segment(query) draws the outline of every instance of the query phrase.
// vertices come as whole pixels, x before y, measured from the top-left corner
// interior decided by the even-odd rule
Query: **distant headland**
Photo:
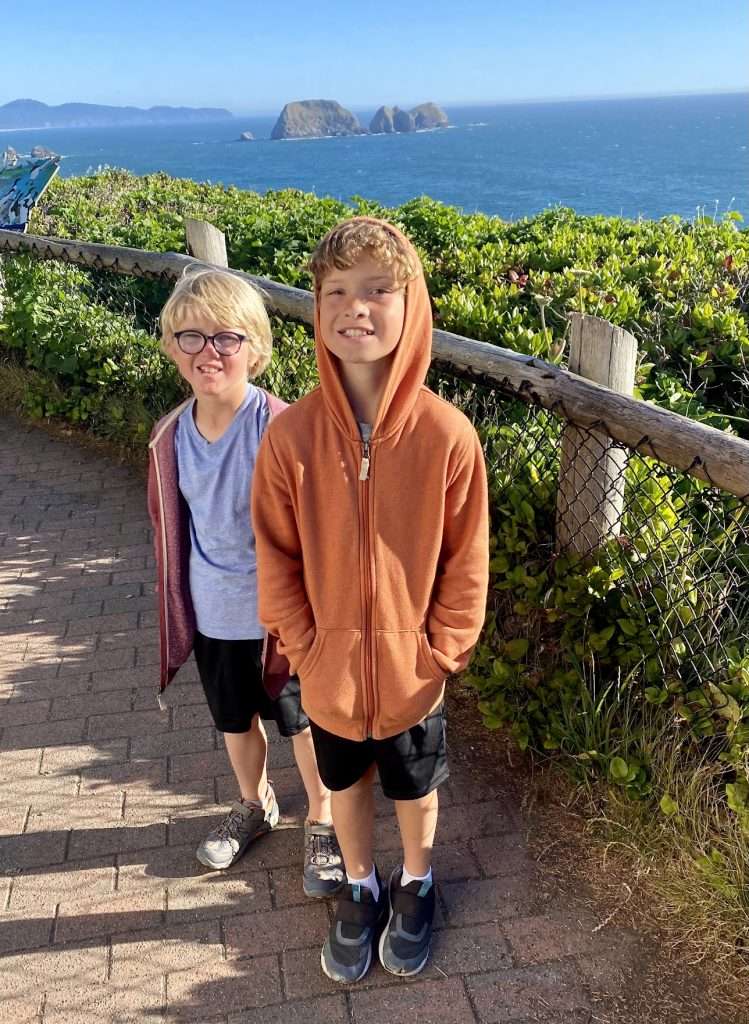
[[[271,139],[294,139],[360,135],[370,133],[374,134],[407,132],[447,127],[449,123],[446,113],[434,102],[423,103],[409,111],[383,106],[374,115],[368,129],[362,126],[355,115],[335,100],[303,100],[285,104],[271,134]]]
[[[69,103],[53,106],[31,99],[18,99],[0,106],[0,129],[76,128],[87,127],[128,126],[206,122],[213,122],[234,118],[229,110],[222,108],[201,108],[156,106],[146,109],[130,106],[121,107],[84,103]]]

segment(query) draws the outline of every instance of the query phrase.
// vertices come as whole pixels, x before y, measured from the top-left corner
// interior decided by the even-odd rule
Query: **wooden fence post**
[[[217,266],[228,267],[228,260],[224,234],[210,223],[192,219],[186,219],[185,228],[188,252],[197,259]]]
[[[583,557],[590,555],[604,542],[619,533],[624,497],[624,474],[628,452],[618,445],[602,430],[576,427],[568,422],[562,434],[557,502],[556,538],[558,551],[572,551]],[[571,326],[569,371],[626,395],[632,395],[637,357],[637,343],[632,335],[600,318],[576,313],[570,314]]]

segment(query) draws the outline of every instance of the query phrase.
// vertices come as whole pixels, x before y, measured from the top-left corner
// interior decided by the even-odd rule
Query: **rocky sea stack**
[[[385,106],[380,107],[370,122],[369,131],[374,134],[410,132],[421,129],[429,129],[447,127],[449,123],[447,115],[437,104],[429,102],[420,105],[409,111],[403,110],[397,106],[393,107]]]
[[[348,110],[335,101],[329,100],[305,100],[286,104],[281,113],[271,134],[271,139],[313,138],[356,135],[365,133],[356,117]]]

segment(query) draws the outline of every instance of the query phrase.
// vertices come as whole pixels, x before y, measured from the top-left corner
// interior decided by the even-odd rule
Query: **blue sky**
[[[448,104],[749,89],[749,4],[744,0],[540,0],[533,2],[433,0],[410,6],[399,0],[345,2],[281,2],[274,5],[231,0],[35,0],[32,21],[3,44],[0,65],[0,104],[21,96],[56,104],[67,100],[145,106],[155,104],[224,106],[236,113],[275,113],[290,99],[333,98],[352,108],[373,108],[381,103],[408,105],[428,99]]]

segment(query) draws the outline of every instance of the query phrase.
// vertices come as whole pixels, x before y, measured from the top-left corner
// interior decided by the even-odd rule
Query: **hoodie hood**
[[[415,249],[406,236],[391,224],[374,218],[362,217],[353,219],[360,222],[381,225],[397,235],[408,252],[418,273],[406,284],[404,322],[401,337],[391,357],[391,366],[388,379],[373,427],[372,442],[382,440],[398,431],[411,412],[424,381],[431,362],[432,334],[432,312],[421,261]],[[327,409],[341,431],[351,440],[360,441],[359,428],[342,384],[340,372],[340,362],[326,347],[321,338],[318,295],[316,290],[314,327],[316,354],[321,388]]]

